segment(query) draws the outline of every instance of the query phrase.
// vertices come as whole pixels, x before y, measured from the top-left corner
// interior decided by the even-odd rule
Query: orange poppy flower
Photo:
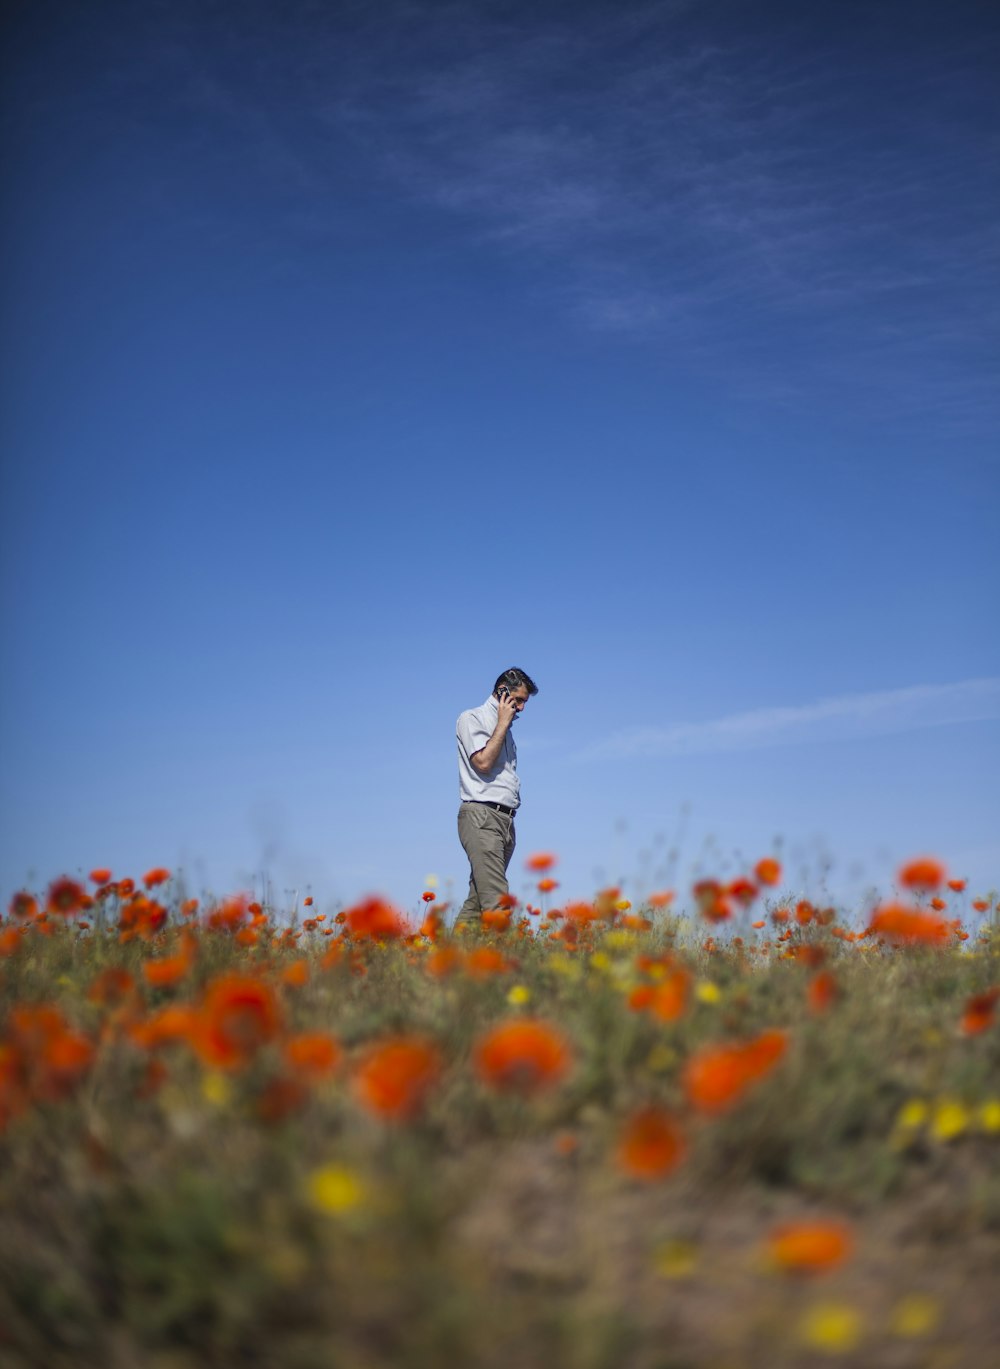
[[[116,890],[119,898],[125,898],[131,896],[135,889],[134,881],[130,878],[125,878],[117,882]]]
[[[691,975],[686,969],[678,967],[654,987],[650,1007],[651,1014],[663,1022],[673,1022],[679,1020],[684,1014],[688,1006],[691,980]]]
[[[929,857],[922,857],[910,861],[900,869],[898,878],[900,883],[906,888],[929,891],[939,888],[946,878],[945,868],[941,862]]]
[[[869,935],[878,935],[893,944],[904,945],[942,945],[947,941],[949,933],[948,924],[938,916],[898,904],[886,904],[876,909],[867,930]]]
[[[809,901],[802,900],[797,903],[795,910],[796,921],[804,927],[810,923],[815,915],[815,910]]]
[[[186,1004],[170,1004],[142,1021],[129,1027],[129,1037],[136,1046],[144,1050],[155,1050],[163,1046],[182,1041],[191,1043],[198,1024],[198,1018],[194,1008]]]
[[[365,1055],[354,1076],[354,1087],[357,1098],[366,1109],[389,1122],[398,1123],[410,1120],[421,1111],[429,1094],[440,1078],[442,1066],[440,1054],[432,1043],[421,1037],[400,1036],[385,1040],[371,1047]]]
[[[29,893],[23,890],[14,894],[9,905],[9,915],[15,918],[24,919],[33,918],[38,913],[38,905],[36,899]]]
[[[444,978],[459,968],[462,962],[462,953],[457,949],[450,946],[438,946],[428,954],[424,962],[425,968],[428,974],[435,978]]]
[[[526,859],[525,864],[526,868],[532,872],[544,873],[549,870],[555,865],[557,858],[554,854],[548,853],[536,853],[531,855]]]
[[[89,873],[89,879],[96,885],[103,885],[111,882],[112,873],[110,869],[102,867],[96,868]]]
[[[0,931],[0,957],[8,957],[13,955],[19,948],[22,943],[22,935],[20,929],[13,927],[8,927]]]
[[[969,1035],[979,1034],[992,1026],[996,1018],[996,1009],[1000,996],[1000,987],[995,986],[970,998],[966,1003],[961,1022],[961,1028],[964,1034]]]
[[[794,950],[789,952],[789,956],[798,962],[810,968],[817,968],[825,962],[827,958],[826,952],[822,947],[809,943],[797,945]]]
[[[465,959],[464,968],[471,978],[487,978],[493,975],[505,973],[514,967],[497,949],[490,947],[479,947],[469,952]]]
[[[753,882],[745,877],[739,877],[730,883],[726,892],[738,902],[747,907],[755,900],[758,894],[758,888]]]
[[[481,916],[482,926],[496,932],[503,932],[509,929],[511,918],[511,912],[507,909],[497,908],[484,910]]]
[[[45,1098],[62,1098],[89,1070],[95,1057],[95,1048],[88,1039],[69,1029],[62,1031],[47,1042],[41,1058],[42,1076],[38,1084],[39,1093]]]
[[[125,969],[118,967],[109,967],[97,975],[88,987],[87,996],[89,1001],[108,1006],[114,1006],[135,991],[135,978]]]
[[[670,890],[653,893],[649,895],[647,901],[650,906],[655,909],[665,908],[671,904],[675,898],[675,892]]]
[[[280,982],[289,987],[302,987],[308,982],[310,975],[309,961],[305,958],[300,958],[291,962],[280,970]]]
[[[343,919],[351,936],[360,940],[368,939],[380,941],[400,938],[406,935],[407,930],[405,922],[400,913],[389,903],[373,897],[345,911]]]
[[[143,878],[143,882],[147,890],[167,882],[171,877],[171,872],[167,869],[163,867],[155,867],[147,871]]]
[[[633,989],[629,994],[627,1000],[627,1007],[634,1012],[638,1012],[646,1010],[652,1002],[654,991],[653,986],[649,984],[642,984]]]
[[[568,1043],[556,1027],[541,1020],[520,1018],[498,1024],[480,1038],[474,1049],[474,1068],[481,1081],[495,1090],[527,1096],[533,1096],[557,1085],[569,1070],[571,1059]]]
[[[807,1002],[809,1010],[813,1015],[822,1015],[834,1004],[839,994],[838,984],[833,974],[829,971],[822,971],[813,977],[807,991]]]
[[[689,1059],[683,1073],[683,1084],[688,1102],[698,1110],[710,1115],[721,1114],[736,1105],[753,1085],[767,1075],[783,1056],[787,1047],[787,1037],[782,1031],[770,1031],[747,1043],[726,1043],[702,1048]]]
[[[948,887],[954,892],[962,892],[966,889],[967,881],[964,879],[949,879],[947,882]]]
[[[638,1110],[626,1122],[619,1137],[616,1153],[617,1164],[631,1177],[648,1182],[657,1181],[676,1169],[686,1156],[687,1146],[678,1124],[671,1114],[659,1107],[651,1105]]]
[[[303,900],[303,907],[312,907],[314,901],[312,896],[306,896]]]
[[[195,960],[197,949],[197,939],[186,926],[181,932],[180,945],[176,955],[149,960],[143,964],[143,973],[146,980],[152,987],[168,987],[177,983],[187,975]]]
[[[782,868],[780,862],[774,858],[768,857],[758,861],[755,867],[755,874],[759,883],[768,886],[776,886],[781,882]]]
[[[989,900],[978,898],[972,901],[972,906],[974,910],[981,913],[986,912],[989,908]]]
[[[789,1272],[800,1274],[821,1274],[838,1267],[851,1257],[854,1247],[853,1233],[843,1223],[827,1221],[782,1224],[773,1231],[767,1239],[767,1251],[772,1263]]]
[[[538,893],[550,893],[559,887],[559,882],[553,878],[546,877],[538,881],[537,886]]]
[[[930,900],[930,907],[936,911],[943,911],[947,908],[947,904],[945,900],[939,897],[935,897]]]
[[[440,915],[435,909],[431,909],[426,915],[420,929],[420,935],[433,941],[438,938],[443,928],[443,921]]]
[[[765,927],[765,920],[756,920],[750,925],[755,929],[759,930]]]
[[[212,1065],[227,1069],[238,1068],[246,1064],[262,1046],[279,1032],[281,1025],[281,1011],[273,989],[266,982],[248,975],[224,974],[210,983],[199,1013],[193,1044],[203,1060]]]
[[[298,1074],[312,1080],[318,1080],[327,1077],[335,1071],[342,1058],[341,1047],[335,1039],[324,1033],[315,1032],[299,1034],[289,1037],[284,1046],[284,1055],[290,1067]]]
[[[63,877],[49,884],[46,906],[46,913],[68,916],[78,912],[84,905],[85,891],[81,885],[67,877]]]

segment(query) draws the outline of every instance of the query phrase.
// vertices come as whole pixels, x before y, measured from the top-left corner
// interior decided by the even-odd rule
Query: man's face
[[[527,687],[523,684],[509,691],[510,700],[516,710],[515,718],[522,711],[530,696]]]

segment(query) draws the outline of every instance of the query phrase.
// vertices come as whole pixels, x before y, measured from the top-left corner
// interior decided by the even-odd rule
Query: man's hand
[[[498,696],[498,712],[497,727],[506,732],[510,727],[518,712],[514,702],[509,692],[505,691]]]

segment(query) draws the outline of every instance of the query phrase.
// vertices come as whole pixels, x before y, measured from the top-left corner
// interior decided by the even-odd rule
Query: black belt
[[[469,802],[471,802],[487,806],[510,817],[515,815],[516,810],[510,807],[504,805],[498,802],[490,801],[478,801],[474,800]]]

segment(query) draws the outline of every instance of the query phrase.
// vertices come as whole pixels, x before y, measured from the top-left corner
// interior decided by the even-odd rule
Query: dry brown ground
[[[874,1210],[846,1213],[857,1234],[856,1254],[844,1267],[818,1278],[791,1278],[769,1271],[761,1254],[761,1235],[779,1221],[831,1215],[830,1205],[810,1205],[789,1191],[741,1188],[709,1195],[681,1176],[651,1188],[625,1187],[605,1172],[588,1171],[579,1155],[559,1156],[550,1143],[528,1142],[507,1148],[488,1162],[490,1177],[456,1226],[456,1238],[465,1254],[497,1288],[536,1294],[543,1289],[575,1322],[594,1325],[594,1362],[620,1364],[623,1369],[683,1369],[683,1365],[730,1369],[756,1365],[795,1369],[826,1361],[855,1369],[994,1369],[1000,1362],[1000,1229],[985,1229],[977,1205],[983,1162],[955,1161],[945,1173],[928,1174],[926,1184]],[[825,1301],[849,1304],[860,1316],[863,1331],[856,1349],[826,1353],[803,1344],[799,1327],[808,1308]],[[891,1330],[891,1313],[903,1298],[924,1295],[940,1308],[940,1322],[926,1335],[904,1339]],[[671,1277],[657,1271],[656,1251],[675,1241],[695,1256],[692,1269]],[[511,1328],[511,1363],[533,1362],[530,1343]]]

